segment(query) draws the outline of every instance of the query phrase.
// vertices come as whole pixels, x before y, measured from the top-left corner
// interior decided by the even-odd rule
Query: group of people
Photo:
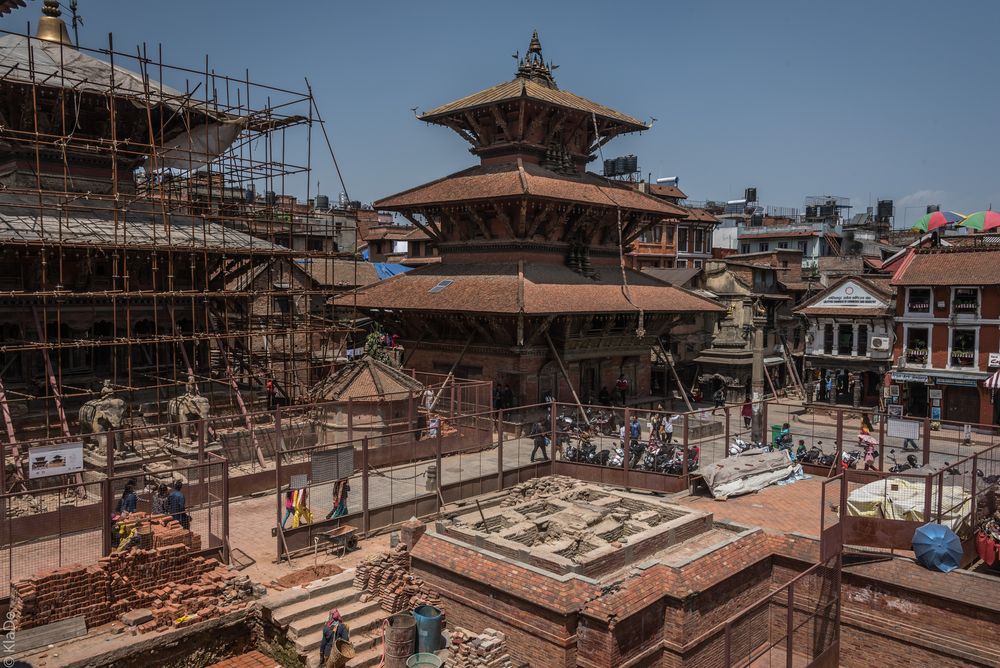
[[[514,407],[515,403],[515,399],[513,391],[508,384],[495,383],[493,391],[493,406],[494,410],[508,410]]]
[[[650,439],[669,444],[673,442],[675,423],[680,419],[680,415],[664,412],[662,405],[658,405],[656,411],[650,415],[646,423],[646,431]],[[637,415],[633,415],[628,425],[622,424],[619,428],[619,441],[624,444],[626,440],[626,431],[631,441],[641,441],[644,433],[642,423]]]
[[[312,514],[308,506],[308,489],[295,490],[290,488],[285,493],[285,513],[281,523],[282,530],[286,528],[288,520],[292,518],[292,529],[304,524],[312,523]],[[337,480],[332,489],[331,510],[324,516],[327,520],[341,517],[347,514],[348,510],[347,506],[350,489],[349,479]]]
[[[120,549],[125,549],[133,545],[137,539],[137,532],[134,526],[129,526],[127,522],[131,514],[137,512],[139,499],[136,489],[136,479],[128,479],[112,514],[112,542]],[[152,490],[150,502],[150,516],[169,515],[185,529],[190,529],[191,516],[186,512],[186,500],[182,490],[184,484],[179,480],[175,480],[169,489],[166,484],[160,484]]]

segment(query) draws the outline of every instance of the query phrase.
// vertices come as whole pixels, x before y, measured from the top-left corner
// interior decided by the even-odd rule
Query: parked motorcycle
[[[890,449],[888,456],[892,463],[892,465],[889,470],[890,473],[900,473],[914,469],[919,468],[919,464],[915,455],[911,454],[907,455],[905,463],[898,463],[895,457],[895,449]]]
[[[599,410],[595,412],[588,411],[592,426],[597,432],[606,436],[610,436],[615,434],[617,427],[615,414],[611,411]]]
[[[1000,482],[1000,475],[996,474],[991,475],[987,476],[981,469],[977,469],[976,472],[977,477],[981,478],[986,484],[990,485],[994,485]]]
[[[745,441],[741,438],[737,436],[734,439],[728,450],[730,456],[738,456],[749,449],[760,448],[760,446],[749,441]]]
[[[625,460],[624,450],[619,442],[610,452],[606,464],[608,467],[621,468],[624,466],[624,458]]]

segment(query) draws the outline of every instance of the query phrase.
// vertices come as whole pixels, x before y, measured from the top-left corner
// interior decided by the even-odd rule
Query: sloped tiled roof
[[[595,115],[599,118],[613,121],[628,126],[634,131],[648,129],[648,125],[635,118],[570,92],[548,87],[527,79],[516,78],[509,81],[501,83],[430,110],[419,116],[420,120],[433,122],[457,112],[521,98],[531,99],[561,107]]]
[[[563,265],[534,263],[524,265],[523,282],[519,281],[517,263],[490,263],[468,264],[441,263],[425,266],[352,293],[333,297],[336,304],[352,305],[356,299],[358,307],[390,309],[512,314],[522,312],[526,314],[603,313],[634,312],[638,306],[648,313],[722,312],[721,306],[692,292],[665,283],[641,272],[626,269],[630,302],[626,295],[619,267],[602,268],[600,281],[591,280]],[[444,281],[451,282],[432,293]]]
[[[900,266],[892,281],[892,285],[903,286],[1000,285],[1000,249],[973,248],[934,249],[916,250],[909,261]]]
[[[366,356],[361,359],[350,362],[313,386],[310,391],[310,398],[319,401],[334,401],[361,400],[372,401],[379,397],[397,398],[404,393],[424,391],[424,387],[421,383],[400,370]]]
[[[374,206],[379,209],[400,210],[418,206],[436,205],[511,197],[530,197],[575,202],[606,207],[614,207],[656,214],[666,217],[685,218],[685,210],[661,199],[637,191],[627,186],[614,183],[596,175],[587,173],[570,176],[555,173],[535,164],[518,162],[498,165],[473,167],[375,202]]]
[[[323,286],[350,288],[367,285],[378,282],[379,278],[373,263],[343,259],[319,258],[311,258],[307,260],[297,260],[296,265],[310,276],[318,285]]]

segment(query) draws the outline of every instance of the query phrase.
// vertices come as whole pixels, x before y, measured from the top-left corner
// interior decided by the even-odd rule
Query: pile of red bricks
[[[409,554],[405,545],[401,543],[391,551],[367,558],[357,566],[354,581],[354,587],[365,592],[362,596],[362,602],[378,598],[382,609],[391,614],[406,610],[410,610],[420,605],[432,605],[440,608],[440,600],[436,593],[427,588],[421,578],[411,575]]]
[[[483,633],[476,635],[466,629],[458,628],[451,636],[451,645],[449,655],[448,666],[455,668],[510,668],[513,664],[507,651],[506,634],[490,628],[485,629]]]
[[[182,542],[151,549],[132,549],[101,558],[98,564],[86,567],[75,565],[40,574],[13,584],[11,592],[11,609],[17,629],[26,629],[80,615],[84,616],[88,628],[105,624],[132,610],[148,608],[153,618],[136,627],[139,632],[185,625],[245,608],[247,601],[262,594],[261,588],[214,560],[193,556]]]

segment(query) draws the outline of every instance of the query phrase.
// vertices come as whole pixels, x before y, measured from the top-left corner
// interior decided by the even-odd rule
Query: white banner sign
[[[887,422],[887,436],[896,437],[906,439],[918,440],[920,432],[921,422],[913,420],[897,419],[890,418]]]
[[[859,308],[882,308],[887,307],[885,303],[877,299],[857,284],[852,282],[847,282],[824,297],[813,306],[818,307]]]
[[[53,445],[29,448],[29,478],[39,478],[58,475],[63,475],[82,471],[84,467],[83,462],[83,442],[71,442]]]

